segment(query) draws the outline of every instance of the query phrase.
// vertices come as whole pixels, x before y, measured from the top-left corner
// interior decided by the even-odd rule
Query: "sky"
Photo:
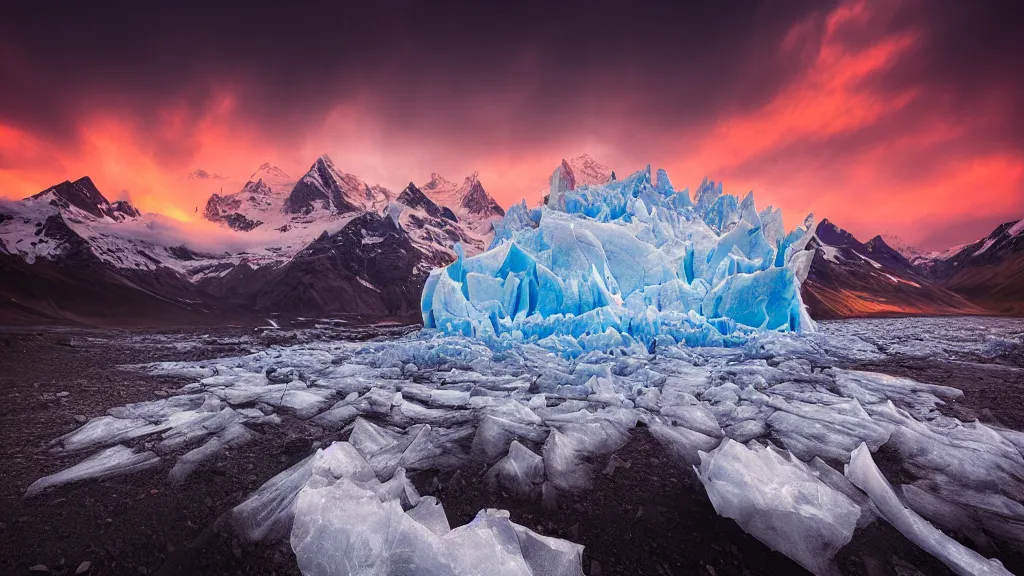
[[[725,191],[741,195],[753,189],[759,206],[781,206],[791,227],[814,211],[866,240],[878,233],[892,233],[923,249],[936,250],[986,236],[998,224],[1024,216],[1024,22],[1016,0],[780,0],[683,3],[518,2],[507,12],[480,1],[419,3],[381,1],[327,7],[288,2],[232,8],[212,4],[75,2],[54,11],[44,3],[22,3],[0,23],[0,197],[22,198],[64,180],[89,175],[109,199],[129,199],[141,209],[185,220],[197,218],[209,194],[246,177],[267,161],[299,177],[320,154],[328,154],[340,169],[397,191],[411,181],[422,184],[435,172],[457,181],[474,171],[499,203],[536,202],[560,159],[587,153],[624,175],[648,165],[666,168],[676,187],[695,189],[703,176],[724,182]],[[190,182],[181,177],[198,168],[232,178],[227,181]]]

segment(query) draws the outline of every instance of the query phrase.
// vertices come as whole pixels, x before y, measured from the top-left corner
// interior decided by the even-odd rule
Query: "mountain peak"
[[[815,229],[815,233],[820,241],[827,245],[841,247],[849,247],[857,252],[861,252],[865,251],[864,245],[849,232],[838,226],[826,218],[824,218],[818,224]]]
[[[266,162],[261,165],[249,178],[250,181],[255,181],[264,177],[264,176],[268,176],[280,179],[288,179],[291,177],[277,166]]]
[[[384,205],[390,199],[390,192],[379,185],[370,186],[357,177],[338,170],[327,154],[321,154],[292,190],[285,202],[284,211],[291,214],[310,214],[319,207],[333,214],[340,214],[368,210],[375,210]]]
[[[503,210],[484,189],[479,179],[479,171],[475,171],[464,178],[463,184],[456,184],[446,179],[436,172],[431,174],[431,181],[419,189],[424,193],[435,203],[439,206],[448,208],[461,218],[468,218],[472,220],[477,217],[488,218],[492,216],[500,216],[504,214]]]
[[[142,215],[127,201],[116,202],[112,205],[98,189],[89,176],[85,176],[73,182],[65,181],[32,196],[31,199],[37,199],[51,193],[55,197],[50,203],[62,209],[68,209],[73,207],[99,219],[105,217],[118,221],[123,220],[127,217],[136,217]]]
[[[454,191],[457,187],[457,185],[436,172],[432,172],[430,181],[421,188],[422,190],[429,191],[442,191],[447,192]]]
[[[197,168],[192,171],[183,178],[186,180],[197,180],[201,181],[212,180],[224,180],[228,178],[215,173],[213,173],[201,168]]]
[[[884,241],[891,248],[909,260],[925,254],[925,252],[915,247],[910,245],[898,236],[889,233],[885,233],[875,237]]]
[[[571,170],[575,186],[588,185],[601,185],[612,181],[614,172],[608,167],[597,161],[588,154],[584,153],[571,159],[562,161],[562,165],[569,168]]]
[[[397,202],[411,208],[424,211],[429,215],[435,217],[440,217],[442,212],[441,208],[421,191],[413,182],[410,182],[404,190],[397,196]]]

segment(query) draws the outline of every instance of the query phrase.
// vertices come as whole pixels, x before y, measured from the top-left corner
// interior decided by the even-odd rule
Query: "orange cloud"
[[[394,93],[356,85],[327,110],[301,116],[254,117],[253,87],[239,81],[199,82],[209,89],[191,99],[170,97],[148,113],[91,100],[88,109],[72,120],[71,137],[58,138],[0,122],[0,196],[19,199],[58,182],[89,175],[109,198],[127,196],[143,210],[164,213],[182,220],[196,220],[209,194],[237,186],[262,162],[273,162],[295,177],[301,175],[319,154],[329,153],[341,169],[396,190],[410,181],[424,183],[435,170],[456,181],[477,169],[486,188],[505,206],[524,198],[533,203],[560,159],[587,152],[624,174],[649,162],[667,169],[677,187],[696,185],[704,175],[725,182],[726,191],[741,194],[754,189],[759,204],[782,207],[791,226],[811,211],[831,219],[865,239],[882,231],[899,231],[909,242],[954,243],[994,223],[1024,214],[1024,158],[1019,147],[1001,145],[988,136],[998,128],[1009,103],[995,96],[970,110],[951,110],[944,95],[919,84],[892,82],[892,71],[920,54],[924,30],[884,25],[900,2],[888,4],[848,1],[826,14],[810,14],[759,50],[800,72],[761,99],[735,94],[741,105],[718,107],[715,115],[689,111],[660,126],[648,110],[637,111],[643,91],[666,90],[663,77],[626,86],[611,74],[603,84],[588,85],[571,110],[540,110],[538,102],[583,89],[573,85],[529,84],[544,60],[523,58],[521,85],[498,95],[466,83],[472,96],[449,107],[446,87],[402,88],[439,108],[435,119],[428,112],[395,119]],[[231,177],[229,181],[188,182],[180,178],[196,167]],[[970,230],[938,235],[933,228],[967,218],[984,223]],[[693,77],[687,83],[715,82],[716,78]],[[694,106],[681,99],[680,110]]]

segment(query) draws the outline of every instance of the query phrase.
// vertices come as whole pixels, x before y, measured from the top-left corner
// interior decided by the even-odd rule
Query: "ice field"
[[[689,466],[718,513],[815,574],[835,574],[834,557],[860,527],[885,521],[958,574],[1010,574],[998,560],[990,559],[942,533],[945,529],[1012,550],[1024,551],[1024,433],[951,418],[942,408],[963,394],[954,388],[840,367],[851,363],[919,354],[926,358],[988,357],[1024,349],[1021,322],[969,323],[958,319],[850,321],[814,324],[805,313],[798,289],[812,253],[804,250],[811,221],[785,235],[778,211],[755,211],[751,195],[741,202],[707,182],[692,203],[686,191],[676,192],[661,171],[653,184],[649,169],[605,186],[568,189],[555,173],[547,206],[510,210],[489,251],[434,272],[423,293],[425,329],[404,336],[368,342],[327,341],[272,347],[239,357],[137,366],[148,373],[194,380],[170,397],[114,408],[53,442],[54,452],[82,454],[81,463],[33,483],[26,496],[71,482],[134,472],[168,461],[171,481],[181,482],[223,450],[252,439],[249,424],[297,417],[331,431],[333,442],[271,479],[231,512],[231,526],[248,542],[289,539],[303,574],[512,575],[583,574],[581,545],[535,533],[500,510],[484,509],[466,526],[450,526],[441,501],[418,493],[409,476],[428,470],[483,469],[482,478],[497,488],[551,506],[591,488],[596,460],[621,450],[637,427],[646,427],[668,455]],[[908,483],[892,485],[872,455],[884,447]]]

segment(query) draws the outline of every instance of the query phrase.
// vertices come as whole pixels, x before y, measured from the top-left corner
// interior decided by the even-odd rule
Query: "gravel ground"
[[[79,426],[77,418],[99,416],[112,407],[155,398],[188,382],[145,375],[117,367],[128,364],[169,360],[194,360],[243,354],[255,348],[292,341],[293,335],[258,334],[246,329],[225,329],[196,333],[185,330],[150,333],[109,330],[0,329],[0,462],[0,574],[29,574],[31,567],[43,564],[54,574],[73,574],[82,562],[90,562],[90,574],[299,574],[288,543],[241,547],[223,525],[224,514],[270,477],[339,437],[306,423],[285,417],[281,425],[261,428],[258,439],[224,455],[177,487],[166,482],[169,463],[142,473],[101,481],[70,484],[25,501],[21,495],[32,481],[71,465],[83,456],[58,457],[46,450],[50,440]],[[513,520],[544,534],[568,538],[585,545],[584,568],[588,574],[715,575],[803,574],[803,569],[741,531],[735,523],[716,514],[692,472],[672,462],[642,427],[615,457],[630,464],[609,474],[598,474],[594,489],[560,501],[556,512],[491,491],[481,479],[482,466],[471,465],[453,474],[422,473],[412,478],[424,494],[436,494],[443,503],[453,526],[468,522],[482,507],[509,509]],[[1012,364],[934,363],[898,359],[891,362],[854,366],[964,388],[965,399],[950,409],[963,418],[975,417],[1020,429],[1024,372]],[[838,558],[842,573],[856,575],[949,574],[942,566],[887,525],[878,523],[858,532]],[[1021,558],[1001,557],[1011,571],[1024,573]],[[346,337],[367,337],[369,332],[347,332]],[[884,449],[876,456],[884,467]],[[594,463],[603,470],[607,462]]]

